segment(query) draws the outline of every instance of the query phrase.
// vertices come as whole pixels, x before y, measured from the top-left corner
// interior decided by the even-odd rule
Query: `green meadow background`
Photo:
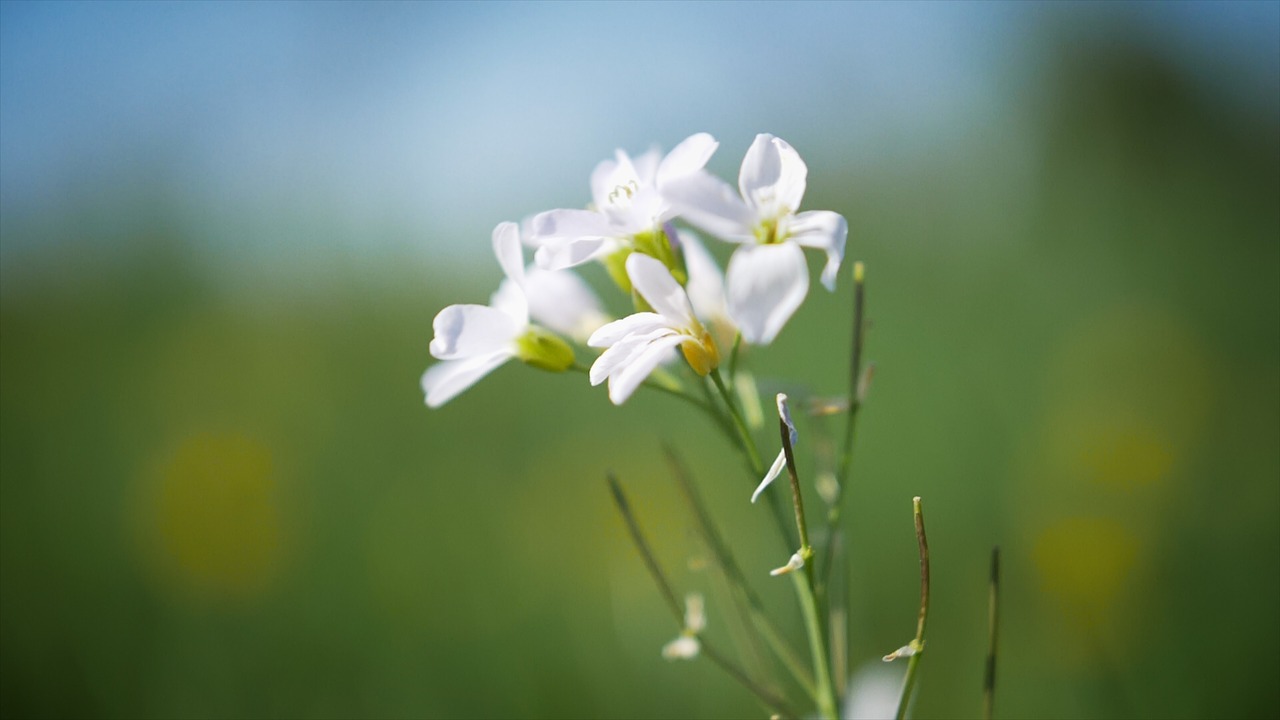
[[[1089,6],[540,5],[340,6],[341,17],[379,16],[384,29],[411,15],[424,46],[450,35],[478,39],[503,11],[625,32],[632,22],[685,22],[672,38],[652,33],[654,55],[692,49],[676,82],[701,89],[707,108],[664,105],[660,83],[628,88],[627,120],[575,141],[572,103],[549,108],[523,96],[502,122],[553,128],[522,141],[567,159],[530,170],[525,156],[484,151],[496,121],[475,118],[473,171],[404,168],[431,158],[387,151],[368,167],[396,178],[396,201],[427,202],[437,186],[485,199],[439,219],[389,211],[391,201],[326,185],[323,163],[267,155],[287,182],[279,195],[256,195],[262,164],[222,169],[244,193],[200,195],[202,176],[128,132],[123,118],[23,120],[35,99],[63,92],[46,64],[87,26],[118,33],[154,16],[185,23],[183,5],[36,6],[2,5],[4,158],[0,332],[0,712],[4,717],[765,717],[768,713],[708,661],[665,663],[659,650],[677,631],[613,507],[603,478],[616,471],[679,589],[708,592],[709,637],[730,648],[726,605],[662,456],[663,442],[682,452],[745,570],[798,644],[804,636],[788,583],[771,583],[766,571],[785,561],[766,510],[746,503],[753,482],[720,434],[677,400],[642,392],[619,409],[580,375],[552,375],[512,362],[440,410],[428,411],[418,388],[435,313],[451,302],[485,302],[500,278],[487,238],[497,221],[586,201],[589,170],[619,145],[634,153],[708,129],[723,143],[711,168],[731,180],[755,131],[787,137],[810,165],[805,208],[838,210],[851,225],[847,260],[865,261],[874,383],[863,411],[845,529],[850,542],[853,670],[869,666],[913,636],[919,591],[910,498],[924,497],[933,565],[933,608],[914,717],[972,718],[981,711],[989,549],[1002,547],[1004,575],[997,718],[1270,717],[1280,703],[1280,50],[1275,5]],[[992,69],[977,110],[939,118],[925,98],[907,129],[885,128],[854,86],[890,98],[948,92],[900,84],[875,44],[849,65],[837,43],[760,50],[760,61],[792,64],[748,79],[761,112],[700,123],[722,92],[710,54],[762,46],[773,15],[862,39],[886,14],[903,13],[894,58],[919,51],[923,74],[953,59],[909,42],[917,22],[979,37]],[[834,294],[814,283],[808,301],[775,343],[746,357],[767,391],[844,392],[853,287],[846,269]],[[624,85],[649,54],[644,37],[585,58],[540,47],[534,36],[492,62],[548,87]],[[314,74],[343,71],[353,87],[382,81],[383,100],[416,92],[396,62],[345,62],[363,51],[337,37],[308,55],[306,33],[289,34],[268,61],[306,65],[277,89],[285,101]],[[165,53],[140,51],[128,67],[73,65],[106,104],[123,95],[139,114],[173,111],[165,97],[114,90],[112,82],[164,71]],[[335,6],[272,8],[197,6],[211,34],[306,24]],[[287,128],[338,147],[369,134],[357,91],[343,120]],[[1217,29],[1197,56],[1168,39],[1165,13]],[[162,142],[196,146],[220,125],[186,113]],[[437,95],[412,132],[427,134],[469,107]],[[37,178],[43,146],[61,148],[62,175]],[[240,86],[207,84],[214,107]],[[828,86],[834,100],[792,90]],[[91,125],[104,145],[72,136]],[[806,418],[800,442],[821,436]],[[122,39],[106,55],[133,57]]]

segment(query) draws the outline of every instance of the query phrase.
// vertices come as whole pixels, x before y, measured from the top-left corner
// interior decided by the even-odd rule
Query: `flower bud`
[[[884,662],[891,662],[894,660],[902,658],[909,658],[921,652],[924,648],[914,640],[911,643],[898,649],[882,658]]]
[[[525,363],[543,370],[554,372],[563,372],[574,364],[575,356],[572,348],[562,339],[553,333],[536,325],[532,325],[516,341],[516,356]]]
[[[783,566],[770,571],[771,576],[778,576],[792,572],[803,567],[805,563],[803,556],[798,552],[792,555],[787,564]]]
[[[717,346],[709,333],[702,329],[701,338],[695,338],[691,336],[680,344],[680,348],[686,360],[694,371],[700,376],[705,376],[718,366],[720,361]]]

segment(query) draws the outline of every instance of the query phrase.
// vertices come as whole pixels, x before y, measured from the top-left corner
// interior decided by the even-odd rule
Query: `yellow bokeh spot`
[[[1082,449],[1082,464],[1089,469],[1097,482],[1116,487],[1149,487],[1166,478],[1173,468],[1174,456],[1169,444],[1156,435],[1152,428],[1134,427],[1099,433],[1090,439],[1091,443]]]
[[[1078,516],[1065,518],[1046,528],[1036,540],[1034,557],[1045,591],[1097,623],[1105,620],[1124,588],[1139,555],[1139,543],[1134,534],[1118,522],[1108,518]]]
[[[243,596],[261,593],[275,574],[280,563],[282,531],[276,499],[277,483],[270,451],[260,443],[241,435],[201,433],[186,438],[161,470],[157,481],[152,486],[146,508],[147,541],[167,578],[204,596]]]

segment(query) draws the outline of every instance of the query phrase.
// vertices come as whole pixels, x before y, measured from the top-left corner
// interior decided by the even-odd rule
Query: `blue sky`
[[[1041,31],[1056,24],[1085,27],[1104,13],[1132,13],[1213,90],[1275,108],[1280,59],[1280,3],[1146,4],[1118,8],[1068,5],[921,3],[460,3],[390,4],[238,3],[3,3],[0,7],[0,210],[5,215],[4,256],[30,249],[12,219],[56,211],[68,199],[150,192],[208,219],[206,242],[216,250],[307,244],[319,223],[362,252],[411,243],[446,258],[485,255],[492,225],[551,207],[584,204],[589,170],[618,146],[637,153],[655,142],[667,148],[694,131],[711,131],[723,144],[711,167],[730,177],[755,132],[774,132],[829,167],[884,161],[884,153],[928,153],[972,124],[995,118],[1027,75]],[[424,227],[422,238],[386,229]]]

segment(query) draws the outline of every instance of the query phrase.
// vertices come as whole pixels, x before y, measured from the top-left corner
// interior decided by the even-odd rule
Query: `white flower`
[[[734,325],[728,315],[724,289],[723,276],[715,260],[694,233],[686,230],[677,233],[680,246],[682,250],[688,277],[688,281],[685,287],[695,314],[706,323],[728,329],[731,337]]]
[[[588,284],[577,275],[568,271],[553,271],[531,266],[525,269],[524,288],[528,303],[530,316],[539,324],[559,334],[567,336],[582,344],[597,329],[612,319],[603,311],[600,301]]]
[[[697,636],[705,627],[706,623],[704,608],[704,601],[702,595],[695,593],[690,593],[686,597],[685,625],[680,635],[663,647],[662,654],[667,660],[684,659],[692,659],[698,655],[701,646]]]
[[[695,315],[685,292],[662,263],[651,257],[636,253],[627,257],[626,270],[635,290],[657,312],[640,312],[610,323],[597,330],[588,340],[589,347],[607,348],[591,367],[589,376],[592,386],[608,380],[610,400],[615,404],[622,404],[655,368],[678,346],[694,371],[704,376],[719,364],[719,355],[715,343]]]
[[[754,504],[760,495],[780,474],[786,463],[785,449],[782,449],[761,482],[752,494],[751,501]],[[779,393],[776,397],[777,406],[780,418],[788,428],[790,442],[793,448],[798,441],[798,434],[790,414],[788,399],[785,394]]]
[[[441,361],[426,370],[421,379],[427,405],[434,408],[444,404],[514,356],[530,364],[547,370],[564,371],[574,362],[573,351],[563,340],[530,322],[529,302],[526,296],[524,269],[518,229],[514,223],[504,222],[495,227],[492,235],[493,249],[507,278],[493,295],[489,306],[470,304],[450,305],[439,312],[433,321],[434,337],[430,345],[430,354]]]
[[[620,148],[613,159],[601,162],[591,175],[593,209],[558,209],[540,213],[529,222],[530,243],[538,247],[534,258],[539,266],[550,269],[564,269],[633,246],[638,236],[657,236],[666,221],[674,217],[674,211],[662,192],[666,184],[701,171],[719,144],[708,133],[698,133],[684,140],[663,158],[655,148],[633,160]]]
[[[797,212],[806,188],[807,167],[796,151],[784,141],[767,133],[758,135],[741,164],[738,194],[725,182],[706,173],[695,173],[667,182],[663,192],[685,220],[725,240],[740,244],[730,261],[727,272],[729,314],[741,330],[744,339],[753,344],[769,344],[806,297],[809,283],[807,266],[801,246],[823,249],[828,255],[821,282],[833,291],[847,236],[847,223],[841,215],[828,211]]]

